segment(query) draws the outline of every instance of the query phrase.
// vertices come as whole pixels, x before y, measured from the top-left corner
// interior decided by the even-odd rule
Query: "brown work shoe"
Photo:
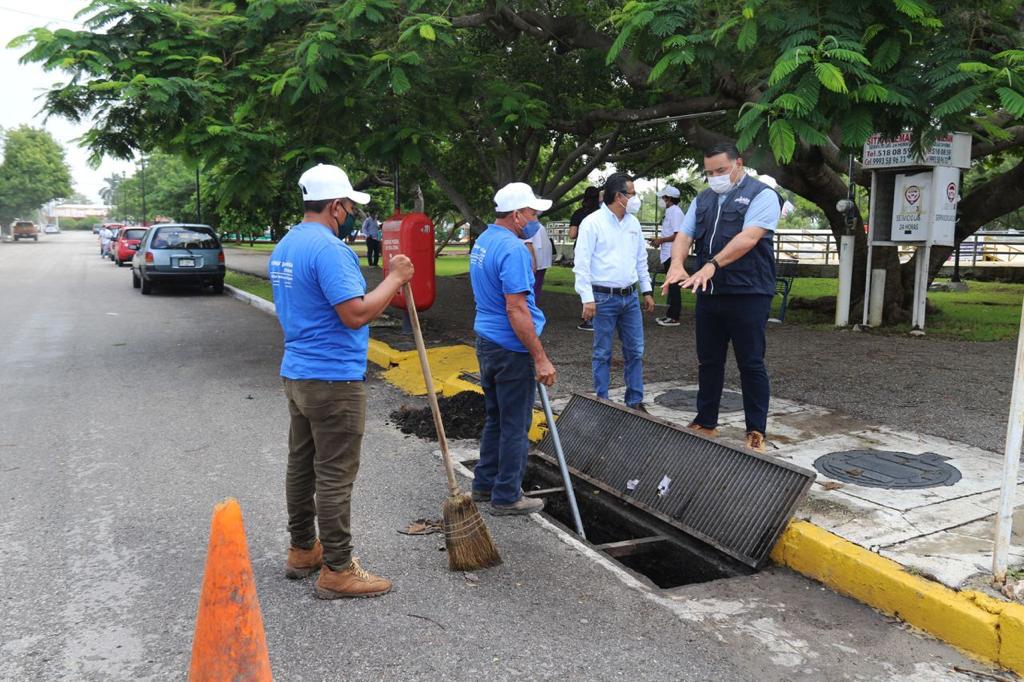
[[[763,454],[766,452],[766,443],[765,436],[763,433],[756,431],[751,431],[746,434],[745,443],[746,447],[756,452]]]
[[[697,422],[691,422],[686,428],[712,439],[718,437],[720,431],[716,428],[709,428],[696,423]]]
[[[492,500],[490,509],[490,513],[495,516],[516,515],[522,515],[540,512],[544,507],[544,501],[540,499],[532,498],[523,495],[515,503],[508,505],[495,505]]]
[[[323,550],[320,542],[317,538],[312,548],[304,549],[293,547],[289,547],[285,569],[285,576],[291,579],[297,579],[304,578],[321,568]]]
[[[371,574],[360,567],[357,559],[353,558],[347,568],[337,571],[324,564],[316,584],[316,593],[319,598],[326,599],[369,597],[380,596],[390,591],[392,587],[392,582],[385,578]]]

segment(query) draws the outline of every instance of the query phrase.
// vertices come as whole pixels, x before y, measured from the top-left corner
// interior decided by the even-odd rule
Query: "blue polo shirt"
[[[535,280],[532,268],[532,258],[524,243],[509,230],[500,226],[491,224],[476,241],[470,256],[470,275],[476,310],[474,330],[477,334],[509,350],[516,352],[528,352],[513,330],[507,315],[504,295],[508,294],[525,293],[537,336],[541,335],[545,322],[544,313],[536,306],[533,288]]]
[[[360,269],[357,255],[325,226],[317,223],[300,223],[292,228],[272,252],[268,268],[277,316],[284,332],[284,351],[280,373],[285,378],[299,380],[359,381],[365,379],[369,334],[368,325],[355,330],[345,327],[333,306],[345,301],[364,296],[367,286]]]

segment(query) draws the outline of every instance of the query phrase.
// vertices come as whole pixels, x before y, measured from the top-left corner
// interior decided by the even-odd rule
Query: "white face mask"
[[[630,214],[635,215],[640,211],[642,203],[639,196],[634,195],[628,199],[626,206],[626,212]]]
[[[736,185],[731,179],[731,175],[735,168],[735,164],[728,174],[717,176],[708,177],[707,180],[709,187],[718,194],[723,194],[728,192]]]

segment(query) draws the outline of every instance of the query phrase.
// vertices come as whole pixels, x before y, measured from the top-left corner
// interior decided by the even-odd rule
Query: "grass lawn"
[[[263,278],[228,270],[225,275],[225,284],[232,286],[272,302],[273,300],[272,288],[269,280]]]
[[[247,242],[237,243],[231,241],[227,241],[222,244],[226,248],[233,248],[242,249],[260,252],[272,252],[277,243],[263,242],[258,242],[250,246]],[[357,242],[349,245],[358,254],[365,256],[366,250],[365,244],[361,242]]]
[[[1024,297],[1024,284],[1012,284],[968,281],[968,292],[933,292],[928,295],[929,304],[937,310],[928,314],[926,329],[929,336],[969,341],[998,341],[1015,339],[1019,329],[1022,301]],[[791,290],[790,301],[795,297],[805,298],[836,297],[838,284],[836,279],[796,278]],[[786,324],[797,324],[824,331],[833,329],[833,317],[816,311],[790,307],[786,317]],[[226,283],[272,301],[271,289],[268,280],[228,271]],[[544,281],[544,290],[575,295],[571,268],[555,266],[549,269]],[[436,260],[435,271],[440,278],[468,273],[469,256],[443,255]],[[900,335],[910,331],[909,323],[881,328],[873,333]],[[683,291],[683,310],[693,311],[695,295]],[[655,290],[656,303],[664,304],[665,300],[658,286]]]

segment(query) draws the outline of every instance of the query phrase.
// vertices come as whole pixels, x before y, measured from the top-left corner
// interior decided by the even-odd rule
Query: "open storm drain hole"
[[[686,412],[697,412],[696,402],[698,390],[694,389],[671,389],[659,395],[654,399],[655,403],[664,407]],[[737,412],[743,410],[742,394],[735,391],[723,390],[720,405],[720,412]]]
[[[588,543],[634,573],[641,574],[659,588],[665,589],[703,582],[752,574],[754,570],[711,547],[682,533],[677,529],[602,492],[588,483],[573,477],[578,506]],[[528,495],[545,499],[543,514],[574,535],[574,524],[560,474],[554,466],[539,458],[530,456],[522,487]],[[462,462],[472,470],[476,460]]]

